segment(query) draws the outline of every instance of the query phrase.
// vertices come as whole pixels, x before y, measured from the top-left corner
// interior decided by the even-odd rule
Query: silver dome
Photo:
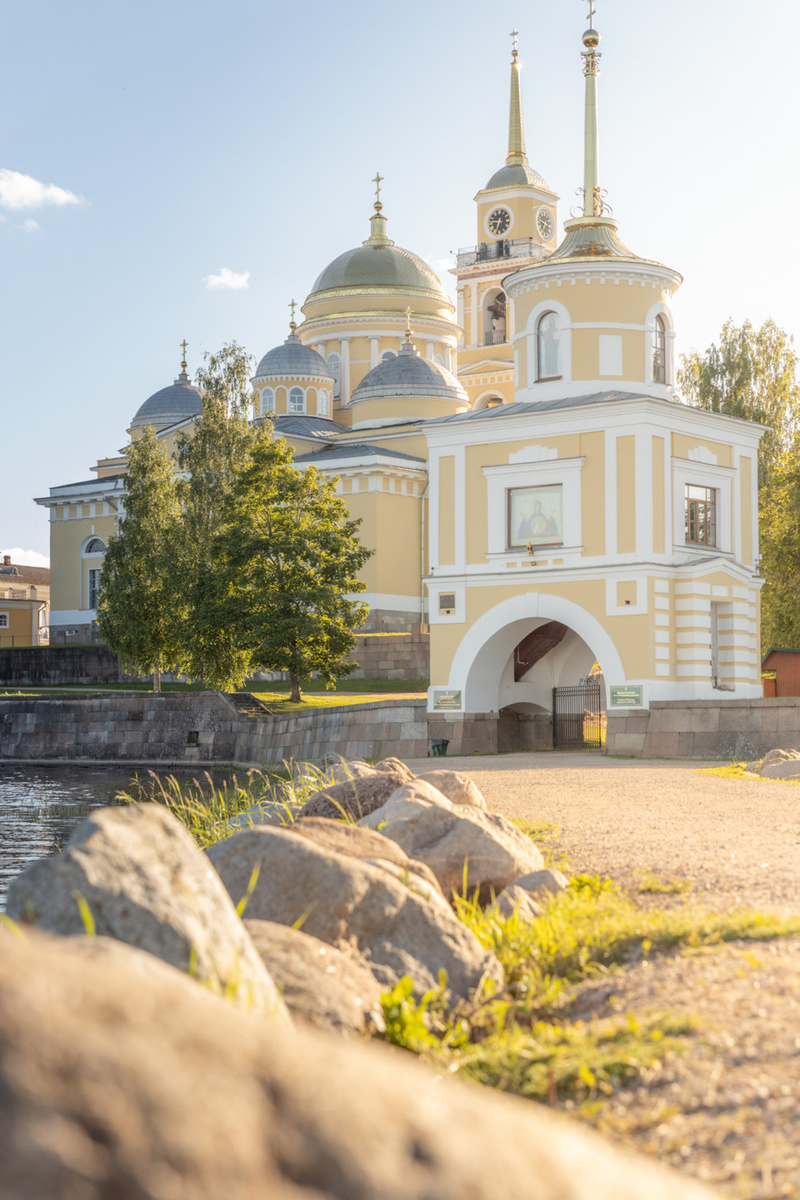
[[[352,397],[352,403],[369,399],[429,396],[445,398],[468,404],[467,394],[455,376],[445,368],[430,360],[420,356],[411,342],[405,342],[398,355],[380,364],[368,373],[355,390]]]
[[[551,190],[541,176],[529,166],[518,164],[510,166],[506,165],[494,173],[483,190],[489,190],[519,186],[530,186],[547,191]]]
[[[199,415],[202,411],[202,395],[185,372],[182,372],[172,385],[164,388],[150,396],[138,409],[131,423],[131,428],[135,429],[150,425],[157,429],[174,424],[189,417]]]
[[[291,375],[320,377],[334,383],[334,379],[323,357],[311,347],[304,345],[296,335],[292,334],[280,345],[267,352],[258,364],[254,379],[261,379],[265,377]]]

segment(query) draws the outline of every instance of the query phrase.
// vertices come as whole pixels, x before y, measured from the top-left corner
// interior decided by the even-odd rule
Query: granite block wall
[[[760,758],[772,748],[800,749],[800,697],[743,700],[653,702],[648,710],[608,711],[606,750],[608,754],[621,756],[737,760]]]

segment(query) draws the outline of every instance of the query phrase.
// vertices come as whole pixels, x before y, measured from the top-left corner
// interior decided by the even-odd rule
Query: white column
[[[453,372],[454,368],[453,361],[453,355],[452,348],[449,344],[445,344],[444,349],[444,358],[445,366],[449,371]]]
[[[471,290],[471,321],[470,344],[477,347],[480,343],[478,325],[478,288],[477,284],[473,282]]]
[[[370,371],[379,364],[379,349],[380,335],[369,335],[370,351]]]
[[[434,344],[433,340],[426,340],[426,356],[428,360],[433,361],[434,359]]]
[[[350,338],[341,338],[341,404],[348,404],[350,400],[350,355],[349,350]]]
[[[463,347],[467,341],[466,332],[464,323],[465,319],[464,287],[457,288],[457,323],[463,331],[460,342]]]
[[[316,344],[316,349],[319,354],[325,359],[325,341],[321,341]]]

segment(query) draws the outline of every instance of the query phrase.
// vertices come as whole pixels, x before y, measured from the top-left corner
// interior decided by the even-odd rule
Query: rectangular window
[[[99,597],[101,569],[90,569],[88,572],[88,607],[91,609],[96,609]]]
[[[5,612],[0,613],[0,628],[9,628],[9,614]]]
[[[564,535],[563,484],[507,489],[507,548],[511,549],[563,544]]]
[[[687,544],[715,547],[717,543],[716,528],[716,489],[687,483],[685,495],[685,539]]]

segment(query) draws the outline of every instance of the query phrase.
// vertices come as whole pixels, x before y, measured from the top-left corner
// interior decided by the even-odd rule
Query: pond
[[[132,769],[107,769],[73,766],[46,767],[0,766],[0,912],[4,909],[8,881],[28,863],[51,853],[66,842],[78,823],[92,809],[114,803],[117,791],[128,788],[134,775]]]

